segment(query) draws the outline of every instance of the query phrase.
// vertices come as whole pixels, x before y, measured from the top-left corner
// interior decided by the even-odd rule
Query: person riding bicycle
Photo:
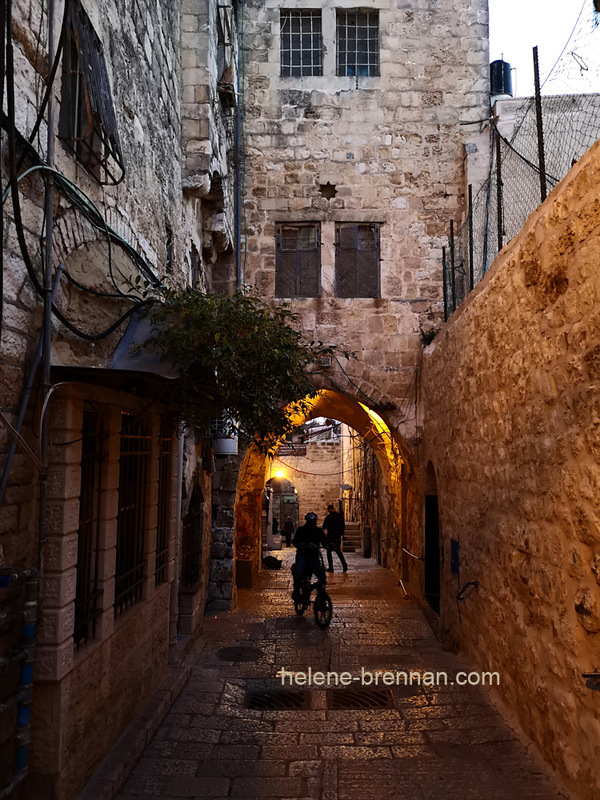
[[[312,574],[316,576],[320,589],[324,588],[326,583],[325,573],[319,551],[320,546],[326,547],[326,538],[323,529],[317,526],[317,514],[310,512],[305,515],[305,525],[298,527],[291,543],[297,548],[295,563],[292,567],[292,573],[294,577],[294,594],[300,580],[305,577],[310,578]]]

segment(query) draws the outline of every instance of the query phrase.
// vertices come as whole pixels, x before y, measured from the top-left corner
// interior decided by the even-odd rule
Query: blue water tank
[[[490,92],[492,96],[501,95],[506,95],[513,96],[511,64],[502,60],[496,60],[490,64]]]

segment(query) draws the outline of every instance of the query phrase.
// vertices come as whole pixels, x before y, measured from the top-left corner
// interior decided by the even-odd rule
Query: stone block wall
[[[250,0],[245,5],[243,54],[246,66],[245,103],[247,259],[245,280],[267,298],[275,294],[276,223],[309,221],[321,223],[321,298],[291,299],[308,337],[345,345],[358,353],[359,359],[346,364],[346,370],[369,404],[393,403],[398,407],[385,418],[411,443],[417,438],[414,399],[422,333],[440,326],[443,311],[441,253],[451,217],[460,218],[465,198],[465,145],[473,139],[481,145],[477,121],[489,114],[487,31],[487,3],[479,0],[408,4],[402,0],[373,0],[368,7],[379,11],[381,76],[377,77],[340,77],[336,75],[336,10],[357,8],[350,0],[320,0],[309,7],[322,11],[323,43],[323,76],[287,77],[280,76],[280,3],[275,0]],[[336,298],[335,294],[335,222],[380,223],[380,298]],[[355,388],[338,369],[334,380],[354,396]],[[320,185],[334,184],[337,194],[329,200],[321,194]],[[302,0],[289,0],[285,9],[304,9]]]
[[[596,749],[600,730],[597,694],[589,690],[580,673],[600,670],[600,402],[600,272],[600,147],[598,142],[576,165],[529,220],[520,235],[505,248],[484,280],[453,316],[425,353],[423,369],[424,439],[422,464],[432,463],[437,481],[441,530],[442,564],[441,630],[457,642],[480,667],[500,672],[500,695],[549,762],[580,800],[591,800],[600,794]],[[450,569],[450,539],[460,542],[459,579]],[[457,589],[476,579],[480,584],[463,603],[456,604]]]
[[[297,488],[298,500],[298,516],[299,524],[303,524],[305,514],[310,511],[318,514],[318,524],[322,523],[327,511],[327,505],[332,502],[336,507],[341,494],[340,485],[343,481],[341,461],[341,442],[307,442],[305,456],[286,455],[272,461],[271,472],[274,476],[276,470],[281,469],[286,473],[286,478]],[[285,520],[279,520],[281,529]]]

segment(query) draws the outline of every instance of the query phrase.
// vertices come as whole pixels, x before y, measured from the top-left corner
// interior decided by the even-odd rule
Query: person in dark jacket
[[[292,568],[295,590],[297,582],[300,578],[314,574],[321,588],[325,586],[326,580],[319,552],[321,546],[325,547],[327,543],[323,529],[317,526],[317,514],[310,512],[305,515],[305,525],[298,527],[292,541],[297,550],[296,554],[295,563]]]
[[[287,548],[291,546],[292,537],[294,533],[294,526],[291,518],[288,517],[284,522],[283,533],[283,537],[285,537],[286,544]]]
[[[327,531],[327,546],[328,572],[334,572],[332,552],[336,553],[345,573],[348,569],[347,563],[341,549],[341,543],[345,528],[345,523],[342,514],[336,511],[333,504],[329,504],[327,508],[328,513],[323,522],[323,529]]]

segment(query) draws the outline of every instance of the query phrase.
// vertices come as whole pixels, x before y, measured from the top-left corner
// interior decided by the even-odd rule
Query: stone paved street
[[[446,671],[450,679],[468,666],[456,655],[444,651],[418,609],[404,598],[391,573],[356,555],[349,555],[349,573],[330,576],[329,587],[335,615],[329,631],[319,631],[310,612],[303,617],[294,616],[290,596],[289,569],[261,573],[259,589],[240,593],[239,610],[206,620],[203,637],[196,647],[190,680],[119,795],[120,800],[139,798],[315,798],[321,800],[358,800],[403,798],[410,800],[558,800],[559,795],[480,690],[472,687],[392,687],[394,707],[369,710],[331,710],[326,689],[311,688],[306,709],[265,711],[244,708],[247,691],[281,688],[275,675],[281,667],[294,671],[319,670],[361,674],[361,670],[395,670]],[[263,654],[257,661],[236,663],[219,659],[217,652],[225,647],[256,648]],[[292,551],[283,551],[288,562]]]

